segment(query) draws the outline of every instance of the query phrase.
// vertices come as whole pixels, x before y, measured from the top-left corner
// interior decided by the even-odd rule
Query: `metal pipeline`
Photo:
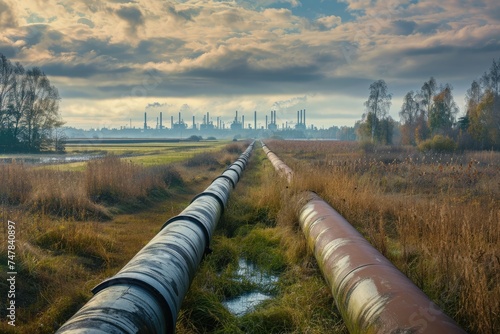
[[[262,147],[268,158],[278,173],[283,176],[286,177],[288,183],[292,183],[291,182],[293,175],[293,171],[275,154],[261,141],[261,143]]]
[[[174,333],[176,320],[182,302],[202,259],[208,248],[217,223],[222,214],[230,193],[240,178],[250,156],[254,143],[253,141],[237,161],[212,182],[208,188],[192,200],[191,204],[178,215],[168,220],[157,235],[143,248],[114,276],[102,282],[93,289],[94,296],[71,318],[56,333]]]
[[[317,195],[310,192],[305,192],[299,195],[299,221],[309,247],[313,252],[324,277],[328,284],[342,316],[350,333],[465,333],[465,332],[387,259],[379,252],[337,212]]]

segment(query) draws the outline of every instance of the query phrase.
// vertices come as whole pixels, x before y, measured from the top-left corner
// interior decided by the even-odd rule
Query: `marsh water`
[[[64,163],[82,162],[103,157],[103,154],[73,154],[69,155],[63,154],[8,154],[4,155],[0,155],[0,164],[8,164],[17,163],[36,165],[61,164]]]
[[[254,284],[256,288],[254,291],[247,292],[241,295],[223,302],[223,305],[233,314],[237,316],[241,316],[252,311],[261,303],[266,300],[273,298],[272,294],[268,292],[273,290],[278,281],[278,276],[268,274],[261,271],[254,265],[244,259],[240,259],[236,273],[236,280],[246,280]]]

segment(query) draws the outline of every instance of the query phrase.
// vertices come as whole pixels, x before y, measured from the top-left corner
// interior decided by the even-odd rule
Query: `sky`
[[[307,124],[322,128],[338,125],[352,126],[363,114],[371,82],[384,79],[393,97],[390,115],[398,121],[403,96],[410,90],[417,91],[433,75],[439,84],[452,84],[456,101],[463,113],[464,95],[473,80],[489,69],[493,59],[500,59],[500,3],[496,0],[337,0],[254,0],[187,0],[181,1],[147,0],[0,0],[0,51],[12,61],[18,61],[26,67],[40,66],[61,95],[60,113],[67,126],[90,128],[131,126],[142,127],[146,111],[149,124],[155,123],[160,111],[167,120],[181,112],[183,119],[190,124],[194,115],[198,124],[207,112],[229,124],[237,111],[253,124],[253,112],[257,110],[259,126],[265,125],[264,115],[276,110],[278,124],[296,122],[297,110],[307,109]]]

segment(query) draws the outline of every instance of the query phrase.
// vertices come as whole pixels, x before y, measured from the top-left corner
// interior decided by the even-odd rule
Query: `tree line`
[[[57,88],[51,84],[44,72],[38,66],[26,70],[18,61],[14,64],[0,53],[0,152],[38,152],[46,150],[53,150],[60,151],[64,150],[64,141],[61,134],[58,130],[63,124],[59,112],[59,104],[60,98]]]
[[[410,91],[404,96],[402,105],[399,113],[400,119],[399,123],[393,120],[388,114],[392,97],[384,80],[375,81],[370,86],[368,99],[365,103],[366,111],[356,125],[358,138],[363,141],[382,144],[391,144],[395,130],[399,130],[402,144],[409,145],[419,145],[427,141],[437,138],[445,138],[454,142],[454,146],[464,149],[500,149],[500,60],[493,60],[491,67],[480,78],[473,80],[471,86],[466,95],[466,106],[465,115],[456,119],[459,111],[452,94],[453,88],[450,84],[438,85],[433,77],[424,83],[419,91]]]

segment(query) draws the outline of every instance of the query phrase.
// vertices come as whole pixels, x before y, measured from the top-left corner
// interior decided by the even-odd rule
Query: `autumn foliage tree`
[[[466,104],[467,108],[466,113],[462,120],[462,127],[473,140],[470,148],[489,149],[500,149],[500,59],[497,61],[493,60],[492,64],[489,71],[485,72],[480,80],[474,80],[466,96]]]
[[[37,67],[27,70],[19,63],[13,64],[2,54],[0,54],[0,151],[16,151],[37,152],[53,148],[55,130],[63,124],[59,112],[59,103],[60,99],[57,89],[50,82],[46,75]]]
[[[458,112],[458,108],[453,98],[452,91],[452,87],[448,84],[443,87],[439,93],[433,97],[433,102],[432,106],[429,111],[429,127],[432,134],[442,134],[450,135],[453,126],[456,120],[456,115]]]

